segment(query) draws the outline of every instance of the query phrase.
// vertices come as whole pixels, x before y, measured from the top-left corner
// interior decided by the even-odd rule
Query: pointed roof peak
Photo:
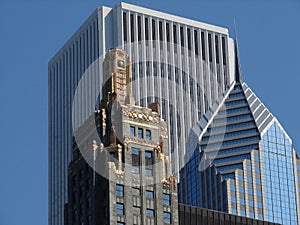
[[[239,53],[238,44],[237,31],[235,19],[234,20],[234,40],[235,56],[235,78],[236,82],[240,82],[242,80],[242,76],[240,62]]]

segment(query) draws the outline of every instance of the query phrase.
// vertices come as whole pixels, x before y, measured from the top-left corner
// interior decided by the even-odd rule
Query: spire
[[[242,80],[242,76],[240,62],[238,46],[237,32],[235,20],[234,21],[234,40],[235,56],[235,78],[236,82],[240,82]]]

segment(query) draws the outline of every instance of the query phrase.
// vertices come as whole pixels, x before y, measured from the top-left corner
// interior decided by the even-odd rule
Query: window
[[[245,205],[245,201],[242,197],[240,200],[240,204],[243,205]]]
[[[251,200],[248,201],[249,206],[253,207],[254,206],[254,202]]]
[[[236,203],[236,198],[235,197],[231,197],[231,201],[232,203]]]
[[[237,190],[235,189],[235,185],[233,184],[230,185],[230,190],[233,191]]]
[[[251,195],[253,194],[253,191],[250,187],[248,190],[248,194]]]
[[[146,138],[147,140],[151,140],[151,131],[147,129],[146,132]]]
[[[183,27],[180,27],[180,36],[181,46],[184,47],[184,36]]]
[[[138,128],[138,136],[139,138],[143,138],[143,129],[142,128]]]
[[[216,63],[219,63],[219,48],[218,41],[218,37],[216,34],[215,39],[215,45],[216,59]]]
[[[174,44],[177,44],[177,36],[176,25],[173,25],[173,38]]]
[[[166,205],[170,205],[171,203],[171,201],[170,194],[165,194],[164,192],[163,197],[163,204]]]
[[[124,215],[124,204],[120,203],[117,203],[117,214],[122,215]]]
[[[154,216],[154,210],[150,209],[146,209],[146,213],[147,217],[149,217],[153,218]]]
[[[135,136],[135,127],[134,126],[130,126],[130,134],[131,136]]]
[[[153,18],[152,23],[152,40],[155,40],[156,39],[155,35],[156,37],[155,30],[155,21]]]
[[[160,20],[159,25],[159,40],[162,41],[163,41],[163,34],[162,27],[162,23]]]
[[[187,32],[188,46],[188,50],[191,50],[191,32],[190,28],[187,28]]]
[[[145,40],[149,40],[149,36],[148,23],[148,18],[145,18]]]
[[[164,212],[164,223],[171,224],[171,213],[167,212]]]
[[[202,56],[202,60],[205,60],[206,59],[205,54],[205,39],[204,32],[201,32],[201,42]]]
[[[154,193],[155,192],[151,191],[146,190],[146,198],[150,199],[154,199]]]
[[[153,176],[153,152],[149,151],[145,151],[145,163],[146,165],[145,172],[147,176]]]
[[[209,61],[212,62],[212,45],[211,34],[208,34],[208,40],[209,54]]]
[[[141,16],[138,16],[138,41],[141,41]]]
[[[196,29],[194,32],[194,36],[195,48],[195,53],[197,57],[198,54],[198,35]]]
[[[125,225],[125,223],[121,222],[117,222],[117,225]]]
[[[132,172],[135,173],[139,173],[140,159],[140,153],[138,149],[134,148],[132,148]]]
[[[244,193],[244,188],[243,187],[239,187],[239,191],[240,193]]]
[[[131,42],[134,42],[134,37],[135,33],[134,26],[134,15],[132,14],[130,14],[130,20],[131,34]]]
[[[261,197],[262,195],[262,191],[258,190],[257,191],[257,196]]]
[[[226,38],[222,37],[222,51],[223,61],[223,65],[226,65],[226,52],[225,39]]]
[[[117,184],[116,187],[116,195],[122,197],[124,196],[124,186],[122,185]]]
[[[127,24],[126,13],[123,13],[123,35],[124,35],[123,39],[126,44],[127,41]]]
[[[169,23],[166,23],[166,30],[167,42],[170,42],[170,30]]]

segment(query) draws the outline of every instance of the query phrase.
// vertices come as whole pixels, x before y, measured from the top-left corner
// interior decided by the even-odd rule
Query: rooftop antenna
[[[234,20],[234,40],[235,56],[235,78],[236,82],[240,82],[242,79],[241,67],[240,62],[239,53],[238,44],[237,31],[235,19]]]

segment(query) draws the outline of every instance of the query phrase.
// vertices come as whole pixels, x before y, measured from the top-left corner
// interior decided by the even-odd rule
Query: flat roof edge
[[[197,27],[209,30],[228,35],[228,29],[223,27],[202,22],[191,19],[186,18],[181,16],[173,15],[169,13],[161,12],[153,9],[149,9],[147,8],[134,5],[123,2],[122,2],[117,5],[120,7],[127,10],[130,10],[139,12],[162,18],[166,20],[174,21],[180,23],[186,24]]]

